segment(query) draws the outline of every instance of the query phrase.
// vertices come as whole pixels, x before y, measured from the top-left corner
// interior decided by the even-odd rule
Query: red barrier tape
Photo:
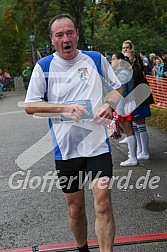
[[[150,87],[151,88],[155,103],[151,106],[162,108],[167,108],[167,78],[154,77],[154,76],[147,75],[146,77],[149,83]]]
[[[143,234],[128,236],[119,236],[115,237],[114,244],[116,246],[136,244],[143,243],[147,243],[167,241],[167,232],[162,232],[164,233]],[[76,244],[73,242],[64,242],[66,243],[48,244],[39,246],[39,252],[54,251],[67,251],[71,251],[76,249]],[[22,248],[13,248],[5,250],[0,250],[0,252],[33,252],[32,247],[24,247]],[[88,243],[89,247],[92,248],[98,247],[98,243],[97,240],[89,240]]]

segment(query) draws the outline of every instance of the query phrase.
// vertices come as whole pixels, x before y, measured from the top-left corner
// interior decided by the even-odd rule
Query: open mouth
[[[66,45],[64,48],[64,50],[70,50],[71,48],[71,46],[70,45]]]

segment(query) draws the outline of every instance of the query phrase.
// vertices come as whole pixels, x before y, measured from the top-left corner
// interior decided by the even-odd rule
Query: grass
[[[146,119],[146,123],[151,126],[159,129],[162,131],[167,133],[167,109],[151,108],[151,113],[152,113],[151,117],[150,117]]]

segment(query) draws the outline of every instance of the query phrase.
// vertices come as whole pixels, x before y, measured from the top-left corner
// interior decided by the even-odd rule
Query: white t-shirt
[[[93,51],[79,51],[78,55],[73,60],[64,60],[57,56],[55,53],[39,60],[36,65],[33,71],[26,96],[25,103],[42,101],[47,99],[49,103],[68,103],[82,101],[89,101],[91,105],[93,114],[99,107],[103,106],[105,93],[109,93],[114,89],[118,89],[121,85],[110,65],[104,57],[100,53]],[[76,123],[62,123],[61,116],[55,116],[55,118],[50,118],[49,121],[54,148],[54,156],[55,160],[65,160],[78,157],[87,157],[99,155],[110,151],[110,146],[106,127],[102,125],[99,125],[93,121],[87,121]]]

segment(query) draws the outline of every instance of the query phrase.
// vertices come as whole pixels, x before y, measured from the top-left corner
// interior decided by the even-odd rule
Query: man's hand
[[[64,111],[60,114],[67,118],[77,121],[79,121],[79,120],[84,112],[85,114],[89,115],[89,113],[86,109],[85,106],[80,105],[76,104],[71,104],[69,105],[64,105],[63,110]]]
[[[106,103],[96,111],[94,117],[95,122],[101,125],[107,124],[106,125],[110,123],[113,117],[112,109],[110,105]]]

